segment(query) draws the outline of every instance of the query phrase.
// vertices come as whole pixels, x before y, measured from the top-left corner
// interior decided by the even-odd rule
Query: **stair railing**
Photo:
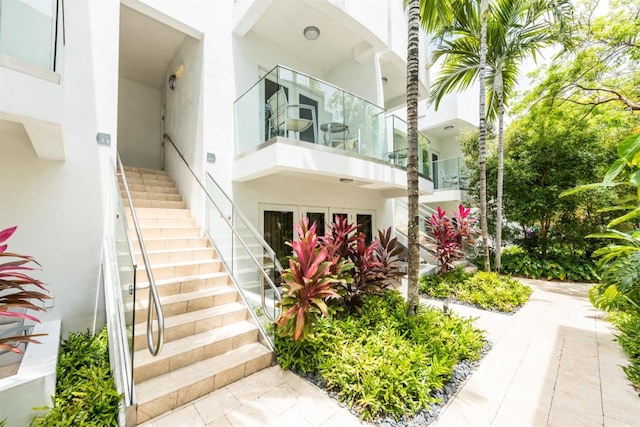
[[[274,282],[256,257],[231,221],[231,219],[216,202],[206,187],[197,176],[181,152],[168,134],[164,133],[163,138],[169,142],[188,169],[208,199],[216,209],[235,237],[247,253],[248,257],[256,267],[263,280],[269,287],[272,290],[274,298],[278,303],[281,299],[280,292]],[[274,261],[274,268],[281,272],[282,268],[276,257],[275,251],[268,245],[251,224],[244,216],[230,198],[208,173],[207,175],[212,183],[213,182],[232,207],[234,213],[245,223],[247,228],[255,239],[261,244],[263,248]],[[276,302],[277,313],[272,314],[266,304],[266,291],[265,286],[259,285],[262,311],[269,321],[274,322],[280,317],[281,312],[281,308]],[[246,299],[242,291],[241,295]],[[252,308],[252,314],[255,315]],[[247,306],[251,307],[249,303]]]
[[[142,256],[149,284],[149,298],[147,314],[147,344],[150,352],[154,357],[161,351],[164,340],[164,316],[151,267],[139,224],[127,182],[123,166],[119,154],[118,157],[118,166],[120,170],[124,187],[134,226],[139,243]],[[153,337],[153,308],[156,312],[157,332],[157,338],[155,343]]]

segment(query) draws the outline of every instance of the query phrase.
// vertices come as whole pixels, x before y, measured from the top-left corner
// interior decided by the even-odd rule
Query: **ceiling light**
[[[304,28],[303,33],[305,38],[312,41],[317,39],[320,35],[320,31],[317,27],[313,26],[306,26],[308,27]]]
[[[452,125],[448,125],[444,127],[444,130],[450,130],[454,129],[454,126]]]
[[[354,180],[350,178],[341,178],[339,179],[341,183],[352,183]]]

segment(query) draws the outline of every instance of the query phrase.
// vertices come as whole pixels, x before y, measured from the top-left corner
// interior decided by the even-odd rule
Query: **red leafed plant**
[[[283,286],[284,292],[281,302],[283,313],[278,322],[280,336],[301,340],[311,333],[315,324],[320,316],[330,317],[330,310],[326,300],[340,297],[333,287],[334,283],[347,280],[344,276],[344,272],[350,270],[352,266],[347,260],[336,255],[330,255],[326,248],[319,246],[315,223],[309,228],[308,219],[304,217],[296,227],[300,240],[289,242],[294,254],[289,260],[289,268],[284,271],[282,275],[284,282]]]
[[[440,266],[439,275],[453,269],[455,261],[464,257],[464,253],[462,250],[462,245],[467,242],[472,242],[477,232],[472,225],[472,221],[469,217],[470,209],[460,204],[457,211],[453,214],[455,222],[446,216],[446,212],[439,207],[429,220],[432,232],[436,240],[436,258]]]
[[[401,272],[396,262],[397,256],[401,251],[397,246],[397,239],[390,239],[391,231],[390,227],[384,232],[380,231],[377,239],[367,246],[365,235],[357,232],[358,226],[353,224],[349,224],[345,218],[337,217],[335,222],[331,225],[329,233],[321,239],[321,246],[325,247],[330,254],[334,254],[350,260],[352,264],[352,268],[349,273],[353,280],[337,282],[337,287],[343,303],[349,310],[359,312],[365,298],[372,294],[381,294],[383,290],[393,284],[397,283],[397,279],[406,273]]]
[[[40,266],[32,257],[13,253],[7,252],[8,244],[0,245],[0,260],[9,259],[5,262],[0,262],[0,317],[10,317],[16,319],[16,324],[28,319],[39,323],[37,318],[26,313],[26,310],[45,311],[42,307],[33,304],[30,300],[36,300],[43,301],[51,297],[46,294],[37,290],[28,289],[33,286],[45,291],[44,284],[24,273],[37,269],[26,265],[30,263]],[[39,343],[32,338],[43,334],[31,335],[25,333],[26,328],[16,328],[16,335],[8,336],[0,336],[0,353],[7,350],[17,353],[22,353],[18,346],[19,343]],[[0,244],[6,242],[18,228],[12,227],[0,231]]]

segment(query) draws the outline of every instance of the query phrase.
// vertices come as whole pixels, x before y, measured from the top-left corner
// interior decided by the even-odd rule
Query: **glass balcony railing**
[[[434,161],[432,166],[434,179],[434,189],[467,189],[468,185],[468,175],[465,164],[464,158],[460,157],[456,157],[448,159]]]
[[[406,167],[408,148],[408,127],[406,121],[396,116],[392,115],[387,117],[387,139],[392,142],[393,149],[387,155],[390,162],[402,167]],[[431,167],[431,155],[430,142],[422,133],[418,132],[418,173],[422,176],[432,180]]]
[[[349,152],[358,155],[388,162],[390,150],[387,143],[385,113],[384,109],[329,84],[278,65],[235,102],[235,133],[236,137],[235,152],[238,154],[250,151],[261,144],[278,136],[319,145]]]
[[[50,70],[54,70],[55,52],[57,28],[57,18],[58,0],[0,0],[0,54],[13,57]]]
[[[206,232],[211,238],[215,238],[215,247],[218,254],[225,264],[227,270],[233,277],[245,300],[273,343],[274,337],[274,329],[269,326],[279,315],[277,304],[279,300],[279,295],[277,289],[268,283],[275,284],[279,282],[282,268],[274,252],[209,174],[207,174],[206,189],[208,196],[206,206]]]

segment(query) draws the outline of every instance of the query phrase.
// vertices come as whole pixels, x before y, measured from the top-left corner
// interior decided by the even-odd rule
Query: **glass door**
[[[309,207],[302,207],[302,217],[305,217],[309,218],[309,225],[311,226],[314,222],[317,224],[316,233],[319,236],[324,236],[326,231],[328,230],[328,219],[329,217],[327,208]]]
[[[263,235],[264,239],[275,252],[281,265],[286,268],[288,265],[287,257],[291,255],[291,247],[285,243],[294,239],[294,221],[297,217],[297,211],[294,207],[273,205],[267,205],[262,208],[263,213],[262,217],[263,221]]]

